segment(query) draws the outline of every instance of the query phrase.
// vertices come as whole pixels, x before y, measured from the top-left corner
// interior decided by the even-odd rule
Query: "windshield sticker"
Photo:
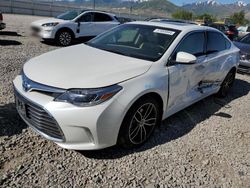
[[[156,29],[152,32],[156,33],[169,35],[173,35],[176,33],[173,31],[161,29]]]

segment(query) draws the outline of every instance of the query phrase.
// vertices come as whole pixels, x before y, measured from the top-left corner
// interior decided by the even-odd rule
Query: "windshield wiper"
[[[109,49],[101,48],[100,49],[110,52],[115,53],[121,55],[129,56],[129,54],[123,53],[119,51]]]

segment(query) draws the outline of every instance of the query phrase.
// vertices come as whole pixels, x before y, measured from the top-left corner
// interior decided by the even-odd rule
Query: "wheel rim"
[[[71,41],[71,35],[67,32],[62,32],[59,37],[59,40],[62,45],[69,45]]]
[[[151,134],[154,129],[155,126],[157,121],[157,111],[155,105],[152,103],[145,103],[147,104],[143,104],[135,113],[130,123],[129,130],[129,137],[130,141],[134,144],[140,144],[144,142]]]
[[[234,81],[234,74],[232,73],[231,72],[225,80],[223,86],[223,91],[222,89],[223,94],[226,94],[232,86]]]

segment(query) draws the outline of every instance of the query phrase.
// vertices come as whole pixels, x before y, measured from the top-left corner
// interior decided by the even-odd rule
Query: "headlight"
[[[54,22],[52,23],[47,23],[41,25],[44,27],[53,27],[59,24],[59,22]]]
[[[114,85],[112,86],[103,88],[95,89],[71,89],[67,91],[61,95],[56,98],[55,97],[55,101],[66,102],[73,104],[77,106],[82,106],[80,107],[87,106],[93,106],[101,103],[110,99],[111,98],[122,89],[122,87],[118,85]]]

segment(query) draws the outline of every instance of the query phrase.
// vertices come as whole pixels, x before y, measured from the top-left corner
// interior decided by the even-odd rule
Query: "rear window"
[[[241,39],[240,42],[247,44],[250,44],[250,35],[247,35]]]
[[[94,13],[94,21],[97,22],[101,22],[112,21],[112,19],[109,15],[101,13]]]

